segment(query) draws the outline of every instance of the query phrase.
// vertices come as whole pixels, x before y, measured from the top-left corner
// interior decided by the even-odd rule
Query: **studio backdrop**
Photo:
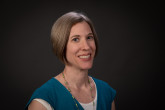
[[[164,20],[160,1],[150,2],[130,2],[122,1],[118,2],[76,1],[68,1],[70,0],[62,1],[46,1],[42,2],[32,1],[11,1],[7,0],[2,3],[2,7],[3,13],[1,17],[1,45],[0,43],[1,53],[0,57],[1,63],[1,94],[3,98],[1,103],[7,110],[11,109],[22,110],[25,106],[35,89],[39,87],[48,80],[58,74],[63,70],[64,66],[53,53],[50,40],[50,34],[51,28],[56,19],[67,12],[78,10],[86,13],[93,22],[99,39],[99,49],[97,57],[95,58],[93,67],[89,72],[90,75],[105,81],[114,88],[117,92],[115,100],[117,110],[140,110],[138,109],[147,110],[156,109],[163,106],[158,101],[162,97],[163,82],[164,64],[163,45],[162,32],[165,29],[162,29]]]

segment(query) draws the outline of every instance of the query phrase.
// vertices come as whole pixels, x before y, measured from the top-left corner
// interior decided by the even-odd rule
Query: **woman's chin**
[[[82,65],[79,67],[83,70],[88,70],[92,68],[92,65]]]

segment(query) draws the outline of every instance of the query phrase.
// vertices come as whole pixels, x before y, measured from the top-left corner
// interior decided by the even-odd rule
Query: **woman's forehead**
[[[92,34],[92,31],[88,23],[84,21],[85,22],[81,22],[74,24],[76,25],[73,25],[70,32],[70,36],[81,35],[87,35]]]

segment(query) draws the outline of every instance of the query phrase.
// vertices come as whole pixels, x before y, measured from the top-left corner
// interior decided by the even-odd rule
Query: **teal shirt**
[[[77,110],[77,108],[71,94],[70,93],[59,81],[54,78],[52,78],[49,80],[44,84],[40,87],[35,90],[30,99],[25,108],[26,110],[28,107],[28,106],[33,99],[38,98],[42,99],[48,102],[54,109],[55,110]],[[97,89],[97,110],[111,110],[111,104],[114,99],[115,95],[116,95],[116,91],[110,86],[105,82],[101,80],[99,80],[95,78],[93,78],[94,81],[96,85]],[[83,108],[77,100],[76,101],[78,105],[79,109],[80,110],[84,110]]]

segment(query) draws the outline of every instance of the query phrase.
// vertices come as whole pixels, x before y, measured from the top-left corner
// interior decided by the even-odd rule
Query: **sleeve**
[[[111,97],[111,104],[112,102],[115,98],[116,94],[116,90],[111,87],[112,86],[109,86]]]
[[[46,101],[45,100],[36,98],[37,99],[32,99],[36,101],[37,101],[43,105],[47,110],[53,110],[53,109],[50,104]]]
[[[102,87],[102,93],[104,94],[104,98],[105,96],[106,98],[108,101],[108,102],[112,103],[115,98],[116,94],[116,90],[110,86],[107,82],[102,81],[101,86],[102,84],[103,89]]]
[[[113,101],[116,95],[116,90],[111,87],[107,82],[101,80],[95,79],[96,85],[97,85],[98,95],[98,107],[97,105],[98,109],[99,110],[111,110],[111,104]]]
[[[26,105],[25,108],[25,110],[27,110],[29,105],[30,104],[32,100],[38,98],[36,99],[41,99],[47,102],[52,106],[50,107],[53,107],[55,100],[53,99],[56,99],[52,97],[54,97],[53,92],[51,88],[50,86],[49,88],[49,86],[45,84],[46,85],[41,86],[41,87],[36,89],[33,93],[30,99]]]
[[[28,109],[29,104],[33,101],[31,100],[37,99],[41,99],[49,103],[48,99],[47,101],[47,96],[46,96],[44,91],[40,91],[40,89],[36,89],[38,90],[35,90],[27,104],[26,103],[25,110],[29,110]]]

